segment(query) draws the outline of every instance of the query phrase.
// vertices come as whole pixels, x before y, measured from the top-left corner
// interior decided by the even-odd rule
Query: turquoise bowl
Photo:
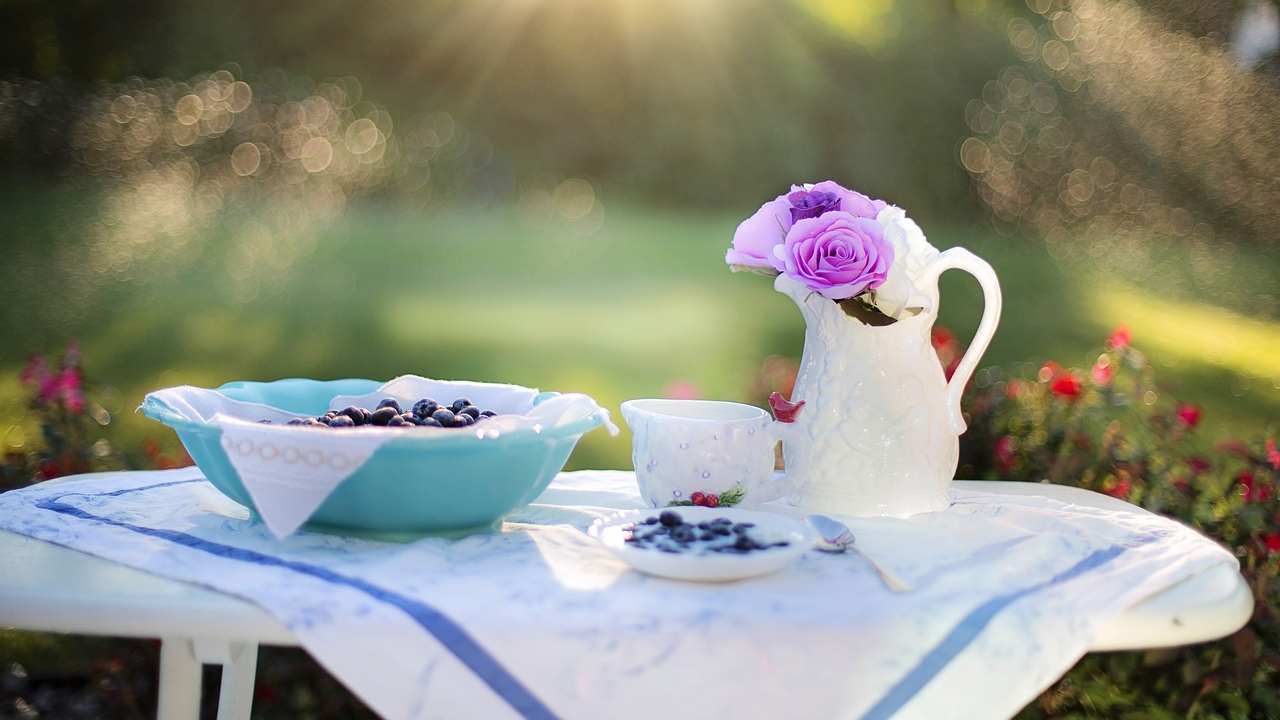
[[[316,531],[400,542],[425,535],[459,536],[497,528],[505,515],[537,498],[564,465],[581,436],[604,423],[604,417],[594,416],[541,432],[523,429],[480,441],[471,433],[429,438],[402,437],[386,442],[323,502],[304,527]],[[255,505],[220,443],[221,428],[185,418],[150,396],[140,408],[145,415],[172,428],[207,479],[224,494],[257,515]],[[270,382],[230,382],[216,390],[234,400],[259,403],[295,414],[322,415],[333,396],[372,394],[383,383],[361,379],[327,381],[289,379]],[[548,392],[536,396],[534,405],[558,393]]]

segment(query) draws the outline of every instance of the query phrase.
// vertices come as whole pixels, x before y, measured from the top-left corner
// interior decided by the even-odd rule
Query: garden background
[[[907,209],[939,248],[962,244],[992,262],[1005,289],[1005,316],[971,391],[962,476],[1065,481],[1116,494],[1196,524],[1236,548],[1260,599],[1258,617],[1241,635],[1197,649],[1091,657],[1027,711],[1028,716],[1280,718],[1275,574],[1280,555],[1274,423],[1280,414],[1280,266],[1274,229],[1280,214],[1280,12],[1272,1],[1078,0],[415,0],[177,3],[86,1],[0,4],[0,447],[6,488],[87,468],[167,466],[185,461],[172,434],[131,412],[148,389],[294,376],[383,378],[402,373],[494,380],[589,393],[612,408],[628,397],[667,395],[762,401],[769,390],[786,388],[804,333],[793,306],[757,277],[729,274],[722,257],[737,223],[792,182],[831,178]],[[154,647],[0,632],[0,717],[146,716]],[[358,706],[298,652],[277,652],[256,707],[264,717],[341,717]],[[944,276],[939,353],[953,358],[977,325],[981,297],[970,279]],[[629,437],[586,436],[569,467],[628,467]]]

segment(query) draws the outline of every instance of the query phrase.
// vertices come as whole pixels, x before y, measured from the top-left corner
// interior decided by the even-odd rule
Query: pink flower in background
[[[1113,349],[1120,350],[1126,349],[1131,345],[1132,337],[1130,330],[1124,325],[1117,327],[1111,334],[1107,341],[1107,345]]]
[[[23,385],[34,386],[41,386],[50,374],[47,361],[44,356],[38,355],[32,355],[24,366],[19,375],[20,381]]]
[[[844,300],[880,286],[885,280],[894,258],[892,244],[885,239],[882,226],[873,219],[858,217],[842,211],[834,211],[815,218],[807,218],[796,222],[787,234],[783,246],[775,249],[774,267],[828,299]]]
[[[1267,461],[1272,465],[1273,469],[1280,470],[1280,449],[1278,449],[1275,439],[1270,438],[1266,441],[1265,450],[1267,457]]]
[[[85,405],[85,399],[79,369],[74,367],[67,367],[60,372],[56,378],[54,396],[69,410],[76,413],[82,412]]]
[[[670,381],[663,389],[663,396],[669,399],[690,400],[700,398],[699,388],[689,380],[681,379]]]
[[[1101,386],[1106,386],[1110,384],[1114,376],[1114,369],[1108,360],[1100,358],[1093,366],[1091,372],[1091,376],[1095,384]]]
[[[1187,459],[1187,465],[1192,471],[1194,473],[1198,475],[1209,470],[1211,466],[1208,460],[1199,456],[1194,456]]]

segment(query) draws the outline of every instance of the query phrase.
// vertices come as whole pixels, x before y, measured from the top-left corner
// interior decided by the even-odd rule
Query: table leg
[[[223,666],[217,716],[217,720],[249,720],[253,697],[258,651],[258,644],[250,642],[229,642],[229,650]]]
[[[171,638],[162,638],[160,661],[159,691],[157,709],[157,720],[198,720],[201,691],[201,664],[196,658],[192,641],[186,638]]]

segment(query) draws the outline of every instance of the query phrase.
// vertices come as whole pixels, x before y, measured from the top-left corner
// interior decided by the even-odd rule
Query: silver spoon
[[[911,590],[911,586],[889,573],[856,547],[856,538],[846,525],[828,516],[817,514],[807,516],[808,521],[817,531],[820,537],[815,549],[825,552],[841,553],[851,550],[861,556],[876,572],[887,587],[894,592],[907,592]]]

